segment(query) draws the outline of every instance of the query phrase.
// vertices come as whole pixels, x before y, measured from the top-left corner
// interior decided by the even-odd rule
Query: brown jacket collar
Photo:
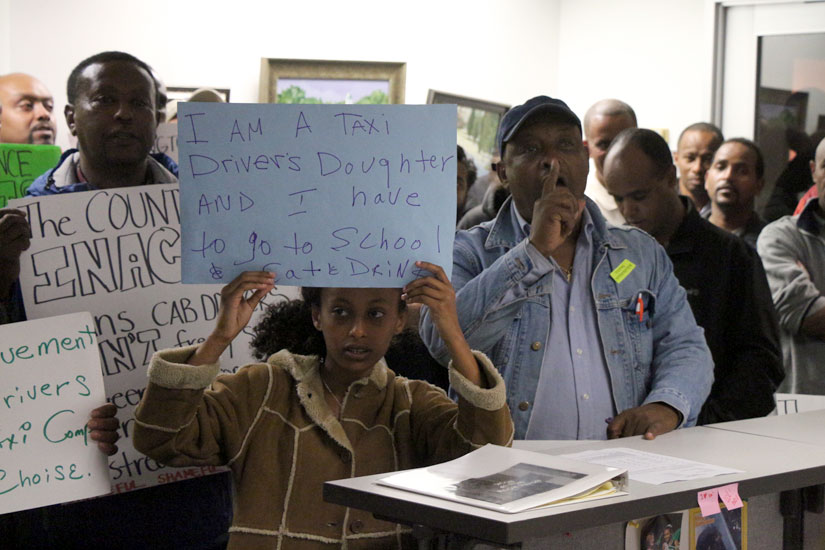
[[[324,391],[323,383],[320,376],[320,363],[317,356],[305,356],[293,354],[285,350],[281,350],[269,358],[268,363],[271,367],[278,366],[288,373],[297,383],[296,387],[301,405],[313,421],[319,426],[334,440],[343,447],[352,452],[353,447],[341,423],[328,407],[324,399],[310,399],[313,393],[323,395]],[[344,402],[349,398],[350,393],[358,386],[375,385],[381,392],[385,390],[389,376],[389,370],[383,357],[373,368],[368,376],[360,379],[352,383],[345,397]]]

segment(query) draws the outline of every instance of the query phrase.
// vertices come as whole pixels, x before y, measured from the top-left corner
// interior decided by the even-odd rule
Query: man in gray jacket
[[[786,216],[765,227],[758,240],[758,250],[763,262],[779,319],[786,377],[779,391],[796,393],[825,394],[825,294],[825,139],[819,143],[811,169],[819,197],[809,201],[802,212],[796,216]]]

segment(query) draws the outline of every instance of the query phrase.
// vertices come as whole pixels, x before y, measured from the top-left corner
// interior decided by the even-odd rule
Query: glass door
[[[726,137],[742,136],[754,139],[759,145],[765,157],[765,186],[756,203],[757,210],[770,220],[792,212],[799,198],[811,185],[808,163],[825,127],[825,3],[798,2],[766,3],[725,2],[717,4],[717,23],[722,31],[717,46],[716,81],[720,84],[715,99],[715,117]]]

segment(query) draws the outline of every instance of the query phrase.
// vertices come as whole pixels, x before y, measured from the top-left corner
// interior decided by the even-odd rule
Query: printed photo
[[[532,465],[523,463],[519,463],[503,471],[485,477],[465,479],[454,486],[454,493],[458,496],[499,504],[505,504],[561,487],[585,476],[585,474]]]
[[[649,519],[642,525],[640,550],[676,550],[680,549],[682,513],[660,515]]]
[[[706,517],[702,517],[701,512],[698,508],[691,510],[691,541],[690,550],[747,550],[746,528],[747,516],[747,502],[744,507],[734,510],[727,510],[723,505],[720,514],[716,514]]]

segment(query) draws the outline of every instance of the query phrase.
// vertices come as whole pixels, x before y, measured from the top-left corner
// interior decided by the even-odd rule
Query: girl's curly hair
[[[256,359],[264,361],[271,355],[283,349],[299,355],[316,355],[323,358],[327,354],[322,333],[315,328],[312,321],[311,310],[313,305],[320,306],[321,288],[307,287],[301,289],[302,299],[290,300],[270,305],[267,310],[253,330],[254,336],[250,344]]]
[[[323,334],[314,327],[311,314],[313,306],[320,307],[323,288],[317,287],[302,287],[301,292],[302,299],[286,301],[269,306],[259,322],[253,329],[254,336],[250,344],[256,359],[264,361],[271,355],[283,349],[299,355],[314,355],[325,358],[326,350]],[[406,303],[399,299],[399,310],[406,309]]]

